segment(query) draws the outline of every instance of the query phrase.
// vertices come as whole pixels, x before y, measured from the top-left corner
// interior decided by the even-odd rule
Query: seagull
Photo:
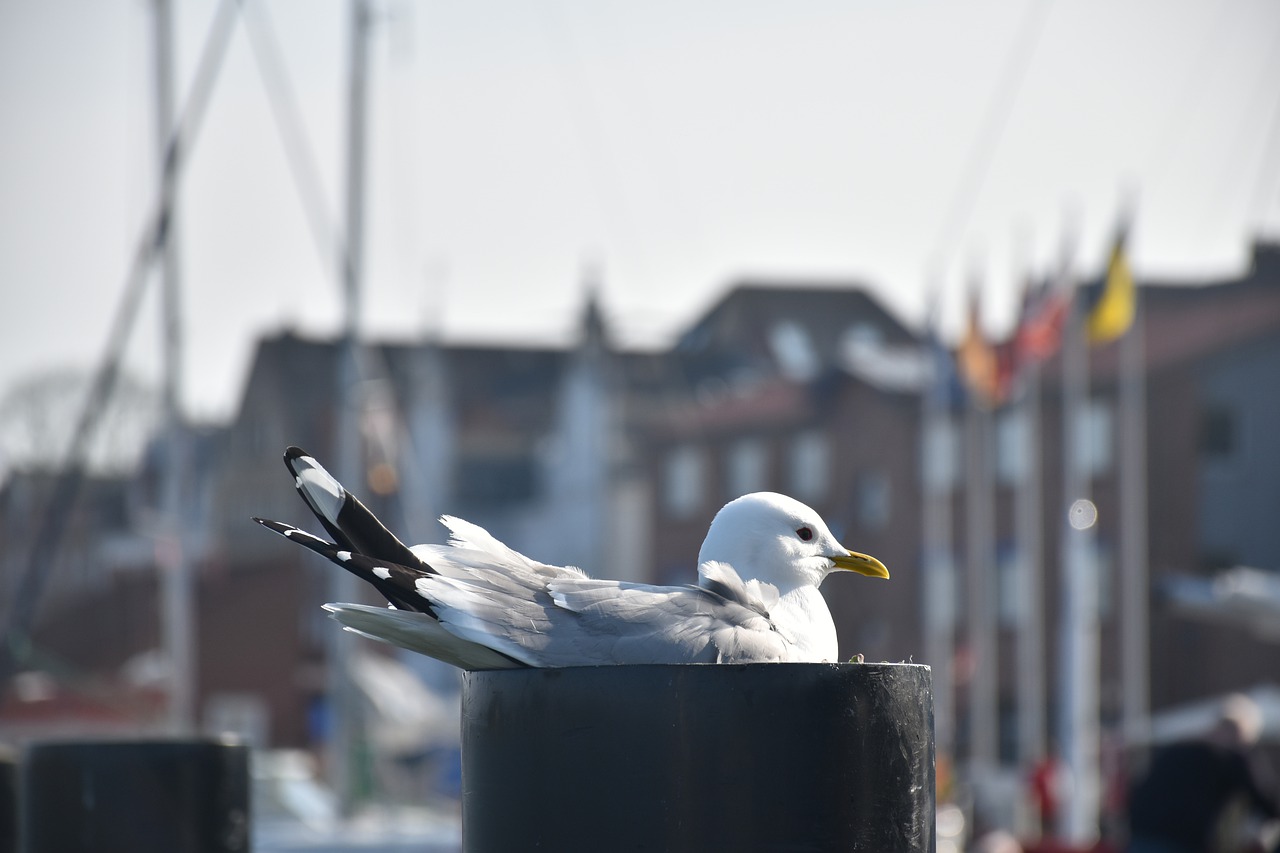
[[[375,587],[388,602],[388,607],[346,603],[325,604],[324,608],[349,631],[430,656],[466,670],[628,664],[837,662],[837,630],[818,587],[832,571],[848,570],[871,577],[890,577],[880,560],[842,547],[815,511],[791,497],[769,492],[751,493],[727,503],[714,518],[698,556],[698,585],[664,586],[591,578],[578,568],[543,564],[516,552],[476,525],[447,514],[439,520],[450,532],[449,544],[406,546],[307,452],[290,446],[283,457],[299,493],[330,537],[330,541],[285,523],[254,517],[257,523],[321,555]]]

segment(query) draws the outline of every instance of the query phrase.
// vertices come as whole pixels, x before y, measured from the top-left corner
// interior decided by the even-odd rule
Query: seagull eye
[[[810,527],[805,526],[795,530],[800,539],[807,542],[813,538],[813,532]]]

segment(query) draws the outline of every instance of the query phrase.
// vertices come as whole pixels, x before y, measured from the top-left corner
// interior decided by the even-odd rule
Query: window
[[[783,376],[793,381],[802,382],[810,381],[820,372],[821,364],[808,332],[801,324],[793,320],[782,320],[773,324],[769,330],[769,344],[775,359]]]
[[[1202,456],[1223,460],[1230,457],[1236,449],[1238,440],[1235,412],[1230,408],[1221,404],[1209,404],[1200,414],[1198,448]]]
[[[1108,619],[1113,616],[1116,608],[1115,569],[1113,554],[1108,544],[1095,539],[1094,549],[1093,568],[1097,585],[1097,611],[1099,619]]]
[[[1030,467],[1029,429],[1026,414],[1020,407],[999,412],[996,419],[996,473],[1000,483],[1014,485],[1025,481]]]
[[[730,445],[726,462],[726,497],[731,500],[740,496],[765,489],[767,484],[767,461],[766,445],[759,439],[747,438],[737,440]]]
[[[881,471],[867,471],[858,476],[857,483],[857,503],[859,524],[868,530],[880,530],[888,524],[890,516],[890,485],[888,476]]]
[[[532,456],[521,454],[475,454],[462,457],[457,463],[455,478],[458,499],[468,502],[503,504],[531,500],[536,494],[538,488],[536,466]]]
[[[933,551],[926,561],[925,611],[931,627],[944,632],[955,628],[957,612],[960,604],[957,587],[955,559],[950,552]]]
[[[1076,444],[1073,450],[1075,457],[1089,476],[1096,477],[1104,474],[1111,470],[1113,455],[1112,408],[1105,400],[1093,399],[1076,413]]]
[[[1006,545],[997,548],[996,573],[996,600],[999,623],[1005,627],[1016,627],[1020,621],[1023,575],[1023,568],[1020,550],[1012,545]]]
[[[841,338],[841,347],[844,352],[873,349],[878,349],[884,345],[884,335],[881,329],[871,323],[859,322],[848,327],[844,332]]]
[[[1018,725],[1019,717],[1017,703],[1002,697],[999,702],[999,721],[997,726],[999,759],[1001,764],[1007,767],[1017,765],[1019,761]]]
[[[931,492],[947,492],[954,488],[958,478],[958,436],[954,421],[949,417],[943,417],[928,425],[924,433],[924,466],[923,479],[926,489]]]
[[[1081,607],[1091,607],[1099,620],[1113,617],[1117,605],[1115,583],[1116,570],[1113,554],[1109,544],[1095,536],[1084,542],[1079,542],[1076,550],[1068,559],[1075,566],[1074,571],[1085,580],[1080,589],[1081,594],[1086,597],[1081,601]]]
[[[673,517],[682,518],[692,515],[701,507],[704,498],[706,474],[705,455],[701,449],[693,446],[682,446],[674,449],[666,456],[663,483],[663,501],[666,512]]]
[[[821,430],[813,429],[804,431],[796,435],[789,446],[787,470],[788,487],[793,496],[803,501],[816,502],[826,497],[830,484],[830,446],[825,434]]]

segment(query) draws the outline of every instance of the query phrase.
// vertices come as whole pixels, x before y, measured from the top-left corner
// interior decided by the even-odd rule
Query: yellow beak
[[[889,578],[889,573],[886,567],[876,558],[857,552],[850,551],[845,554],[832,556],[830,558],[838,569],[850,570],[870,577]]]

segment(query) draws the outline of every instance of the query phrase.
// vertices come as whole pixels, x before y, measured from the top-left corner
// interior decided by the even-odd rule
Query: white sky
[[[860,280],[910,323],[921,321],[929,280],[943,282],[945,321],[954,334],[971,270],[985,269],[985,322],[997,334],[1011,323],[1020,253],[1042,268],[1057,255],[1065,222],[1079,223],[1079,263],[1097,269],[1126,187],[1138,190],[1133,262],[1140,274],[1180,277],[1239,272],[1254,235],[1280,232],[1280,87],[1280,5],[1268,0],[1060,0],[1056,3],[928,0],[722,0],[477,0],[466,2],[384,0],[373,44],[365,325],[370,336],[402,339],[440,330],[451,340],[566,341],[573,332],[584,292],[584,268],[602,268],[604,308],[623,342],[666,341],[741,275]],[[0,253],[0,393],[21,377],[51,365],[94,365],[100,356],[145,214],[153,201],[150,5],[146,0],[6,0],[0,4]],[[244,28],[238,26],[182,187],[186,404],[197,415],[227,417],[236,406],[255,337],[288,325],[320,335],[340,326],[340,291],[311,239]],[[342,209],[348,7],[337,0],[245,0],[268,13],[298,98],[334,222]],[[179,93],[186,93],[216,4],[211,0],[178,1]],[[976,202],[954,229],[946,226],[1001,91],[1011,96]],[[152,299],[129,351],[133,369],[156,376],[158,322]],[[1038,31],[1033,50],[1015,47],[1017,34]],[[1025,55],[1025,77],[1008,71]]]

